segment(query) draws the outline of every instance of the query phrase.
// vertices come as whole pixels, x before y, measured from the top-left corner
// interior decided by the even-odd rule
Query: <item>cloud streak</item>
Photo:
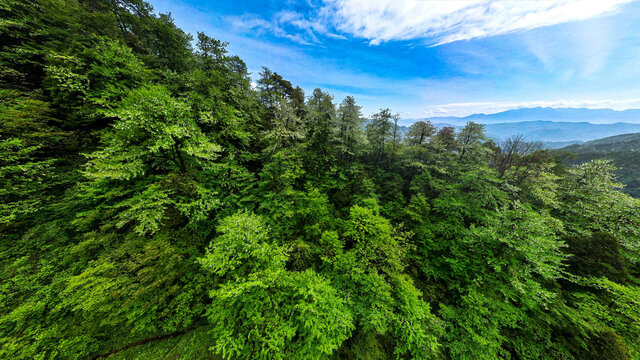
[[[294,11],[283,10],[274,14],[270,20],[266,20],[254,14],[246,14],[239,16],[227,16],[227,22],[236,30],[244,32],[254,31],[258,33],[267,32],[275,36],[288,39],[296,43],[303,45],[319,44],[316,34],[327,34],[328,32],[325,25],[321,22],[308,20],[301,14]]]
[[[365,39],[373,46],[385,42],[421,39],[431,46],[436,46],[463,40],[483,38],[593,18],[618,11],[622,5],[635,0],[606,0],[510,1],[492,0],[470,1],[398,0],[324,0],[322,5],[310,14],[306,15],[293,11],[285,10],[272,14],[270,19],[261,18],[254,14],[228,17],[228,22],[235,28],[241,30],[267,31],[278,37],[286,38],[297,43],[307,45],[320,43],[319,36],[324,36],[335,39],[342,39],[346,36]]]
[[[569,22],[588,19],[619,10],[622,5],[632,0],[612,0],[608,1],[592,0],[528,1],[460,1],[378,0],[326,0],[322,15],[330,20],[337,29],[344,33],[369,40],[372,45],[394,40],[424,39],[431,45],[440,45],[457,41],[474,39],[510,33]]]

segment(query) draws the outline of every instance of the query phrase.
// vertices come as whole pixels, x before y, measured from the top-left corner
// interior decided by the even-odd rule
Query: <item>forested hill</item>
[[[355,98],[336,99],[319,88],[308,94],[270,69],[261,70],[254,90],[244,61],[226,51],[227,44],[201,32],[193,39],[175,26],[169,14],[157,14],[141,0],[6,0],[0,3],[0,263],[0,359],[19,359],[443,359],[640,359],[640,201],[621,192],[608,161],[593,161],[569,168],[535,144],[516,136],[500,147],[485,138],[483,126],[471,122],[458,131],[417,121],[401,141],[395,115],[383,105],[363,129],[363,116]]]
[[[618,168],[616,171],[619,181],[625,185],[624,191],[635,197],[640,198],[640,133],[633,133],[603,138],[584,143],[568,146],[559,150],[576,154],[571,158],[570,163],[579,164],[587,162],[596,159],[603,159],[610,160]]]

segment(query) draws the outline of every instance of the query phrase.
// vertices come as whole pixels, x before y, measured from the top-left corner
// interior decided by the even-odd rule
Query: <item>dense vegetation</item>
[[[515,137],[500,147],[485,139],[482,126],[471,122],[458,132],[417,121],[404,139],[399,135],[396,115],[386,108],[371,116],[366,128],[357,102],[350,96],[336,104],[332,96],[318,88],[308,95],[268,68],[262,71],[254,89],[242,59],[227,53],[224,43],[199,32],[195,40],[174,26],[170,15],[158,15],[142,0],[4,0],[0,5],[1,72],[0,107],[0,262],[3,274],[0,286],[0,357],[8,359],[88,359],[110,355],[114,358],[349,359],[640,359],[640,201],[621,192],[609,163],[599,160],[568,168],[531,143]]]
[[[569,163],[576,164],[580,164],[594,160],[609,160],[618,168],[615,172],[620,182],[625,185],[623,191],[637,198],[640,198],[640,133],[632,133],[604,138],[587,142],[582,144],[577,144],[565,147],[560,151],[565,151],[576,155],[569,159]]]

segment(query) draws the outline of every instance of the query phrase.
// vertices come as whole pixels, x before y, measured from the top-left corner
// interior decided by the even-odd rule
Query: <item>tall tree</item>
[[[287,102],[285,98],[279,98],[276,103],[273,112],[273,121],[271,129],[265,132],[265,138],[268,143],[266,150],[272,153],[282,149],[291,147],[299,143],[304,137],[304,130],[302,120],[297,116],[294,108]]]
[[[84,174],[94,181],[88,185],[99,188],[104,184],[107,191],[97,191],[85,201],[98,201],[112,198],[112,192],[116,189],[121,192],[116,208],[120,209],[116,226],[120,228],[132,222],[136,222],[135,231],[140,234],[154,233],[159,230],[169,208],[174,208],[195,221],[205,218],[208,212],[219,205],[219,201],[211,191],[198,184],[197,178],[200,173],[214,171],[211,165],[220,155],[222,148],[203,132],[191,115],[189,103],[173,98],[163,86],[152,86],[131,91],[114,114],[118,118],[113,131],[105,134],[103,140],[103,148],[91,154]]]
[[[339,107],[336,119],[334,135],[334,139],[343,158],[347,158],[352,157],[363,143],[365,138],[364,135],[363,122],[361,110],[361,106],[357,105],[353,97],[347,96],[342,102]]]
[[[276,72],[271,71],[269,68],[264,67],[260,73],[260,78],[257,82],[258,89],[262,103],[268,111],[265,115],[273,120],[275,114],[281,107],[280,102],[285,101],[289,107],[293,110],[294,115],[299,118],[304,117],[306,112],[305,105],[304,91],[299,87],[294,88],[290,82],[286,80]]]
[[[392,138],[393,121],[393,116],[390,109],[382,109],[377,113],[373,114],[366,127],[368,141],[372,152],[378,162],[385,154],[388,143]]]
[[[482,126],[471,122],[458,132],[449,126],[437,131],[428,120],[413,124],[402,146],[399,117],[386,108],[373,115],[364,131],[361,109],[353,97],[346,97],[336,111],[331,95],[317,88],[306,100],[302,89],[266,67],[253,87],[244,61],[228,52],[226,43],[199,32],[195,43],[165,14],[156,14],[144,0],[6,0],[0,4],[0,256],[0,359],[208,359],[214,356],[231,359],[640,359],[640,201],[623,193],[610,163],[599,161],[568,167],[535,144],[516,136],[499,146],[484,137]]]
[[[330,141],[336,116],[336,111],[332,96],[318,88],[315,88],[307,103],[308,112],[305,119],[306,138],[312,151],[317,154],[324,157],[328,156]]]
[[[392,152],[393,156],[395,156],[397,152],[401,142],[401,136],[399,127],[398,122],[400,118],[400,115],[396,113],[392,117],[393,122],[392,139]]]

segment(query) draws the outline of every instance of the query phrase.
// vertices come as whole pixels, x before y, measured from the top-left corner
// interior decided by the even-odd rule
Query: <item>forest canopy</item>
[[[485,137],[483,125],[471,122],[459,130],[418,120],[403,137],[398,130],[399,115],[384,106],[366,118],[354,97],[336,98],[319,88],[308,94],[270,68],[251,75],[242,59],[227,52],[227,43],[200,32],[194,38],[177,27],[169,14],[158,14],[143,0],[4,0],[0,5],[0,259],[3,275],[0,285],[0,357],[8,359],[219,359],[640,359],[640,201],[622,192],[610,162],[596,160],[573,166],[520,136],[498,145]]]

